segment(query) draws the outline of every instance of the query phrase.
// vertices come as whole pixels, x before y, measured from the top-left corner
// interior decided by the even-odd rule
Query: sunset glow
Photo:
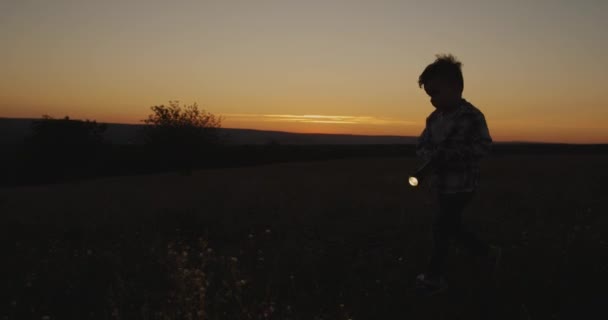
[[[283,1],[77,1],[45,1],[25,0],[0,2],[0,39],[5,45],[0,52],[3,75],[0,79],[0,117],[38,118],[44,114],[114,123],[140,123],[150,113],[150,107],[178,100],[183,104],[197,103],[201,108],[223,117],[222,127],[299,132],[416,136],[421,133],[428,115],[433,109],[426,94],[417,85],[418,74],[440,53],[452,53],[462,62],[465,82],[464,97],[484,112],[493,140],[584,143],[608,143],[608,97],[605,92],[608,81],[608,43],[606,39],[608,2],[551,0],[527,1]]]

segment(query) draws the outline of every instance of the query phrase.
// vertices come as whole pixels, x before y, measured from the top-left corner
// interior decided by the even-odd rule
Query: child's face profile
[[[461,93],[454,84],[449,82],[442,79],[432,79],[424,84],[424,90],[431,98],[430,103],[436,108],[440,110],[446,110],[457,105],[461,99]]]

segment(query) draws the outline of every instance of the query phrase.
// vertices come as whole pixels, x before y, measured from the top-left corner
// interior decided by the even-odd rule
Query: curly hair
[[[454,84],[462,91],[464,87],[463,75],[461,70],[462,64],[451,54],[437,54],[434,62],[428,65],[420,75],[418,81],[419,87],[422,88],[426,83],[432,79],[439,78],[445,79]]]

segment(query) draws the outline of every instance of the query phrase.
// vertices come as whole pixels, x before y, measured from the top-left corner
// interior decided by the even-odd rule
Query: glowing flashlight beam
[[[415,177],[409,177],[409,179],[408,180],[410,185],[414,187],[418,186],[418,182],[419,183],[417,178]]]

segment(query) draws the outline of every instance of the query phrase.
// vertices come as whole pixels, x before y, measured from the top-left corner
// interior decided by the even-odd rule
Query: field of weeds
[[[608,282],[608,202],[606,182],[608,177],[608,156],[517,156],[490,157],[482,165],[482,186],[465,215],[465,222],[484,239],[505,249],[496,282],[491,281],[482,264],[463,251],[455,249],[450,253],[448,279],[451,288],[444,295],[428,298],[415,296],[412,280],[424,268],[431,246],[430,233],[432,198],[426,189],[413,189],[407,186],[407,176],[417,166],[413,158],[368,158],[280,164],[253,167],[196,171],[192,175],[166,174],[109,178],[53,185],[0,189],[0,247],[5,257],[1,265],[0,319],[483,319],[570,319],[597,312],[608,299],[604,285]]]

